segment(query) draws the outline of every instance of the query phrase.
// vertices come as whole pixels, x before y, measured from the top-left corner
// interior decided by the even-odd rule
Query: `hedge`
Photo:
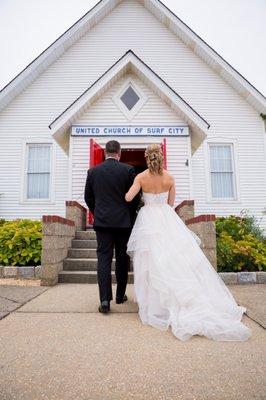
[[[20,266],[34,266],[39,265],[41,261],[42,235],[42,222],[28,219],[19,219],[8,221],[1,219],[0,222],[0,265],[11,266],[19,265]]]
[[[243,213],[240,218],[232,215],[228,217],[218,217],[216,221],[217,247],[217,270],[220,272],[257,271],[266,271],[266,239],[262,231],[259,227],[254,217]]]

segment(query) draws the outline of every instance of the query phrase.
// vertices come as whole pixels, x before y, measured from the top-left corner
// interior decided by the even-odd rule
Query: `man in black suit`
[[[126,252],[127,248],[127,244],[133,224],[139,200],[138,196],[130,203],[125,202],[125,195],[132,184],[136,175],[133,167],[123,163],[119,162],[121,155],[121,150],[119,142],[112,140],[106,143],[105,154],[106,158],[104,162],[88,170],[85,188],[84,199],[88,207],[94,216],[94,220],[93,227],[96,232],[97,242],[97,255],[98,261],[97,270],[100,299],[99,311],[105,313],[110,312],[110,301],[113,299],[112,290],[111,267],[114,249],[116,258],[116,269],[115,271],[117,283],[116,296],[116,303],[122,303],[128,299],[125,293],[127,284],[130,259]]]

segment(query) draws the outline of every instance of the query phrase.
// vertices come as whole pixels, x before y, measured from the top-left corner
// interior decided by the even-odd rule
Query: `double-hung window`
[[[49,200],[51,196],[51,153],[52,145],[50,144],[34,143],[28,143],[26,151],[26,200],[35,199],[42,199]]]
[[[236,200],[235,170],[234,165],[233,148],[233,144],[221,143],[222,144],[213,143],[209,143],[210,167],[211,189],[211,195],[212,199],[221,199]]]

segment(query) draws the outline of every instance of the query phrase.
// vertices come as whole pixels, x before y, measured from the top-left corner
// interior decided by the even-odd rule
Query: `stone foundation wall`
[[[1,266],[0,264],[0,278],[14,278],[26,280],[37,279],[39,279],[39,277],[41,269],[41,265],[35,266]]]
[[[184,200],[174,209],[183,221],[201,240],[201,247],[204,253],[215,269],[217,269],[216,241],[215,215],[202,215],[195,217],[194,214],[194,200]]]
[[[68,250],[71,246],[71,242],[75,235],[75,222],[69,219],[54,215],[44,215],[42,218],[42,228],[43,236],[42,240],[41,269],[39,278],[42,280],[42,285],[55,285],[58,281],[58,274],[63,268],[63,261],[67,256]]]
[[[194,200],[185,200],[181,202],[175,209],[176,212],[183,221],[184,222],[189,219],[194,218]]]
[[[74,221],[75,226],[75,230],[86,230],[86,224],[87,212],[86,208],[76,201],[67,201],[65,202],[66,208],[66,219],[68,219]]]
[[[186,224],[194,233],[198,235],[201,240],[201,247],[205,255],[208,259],[215,269],[217,269],[217,263],[216,240],[216,234],[215,219],[215,215],[202,215],[186,220]]]

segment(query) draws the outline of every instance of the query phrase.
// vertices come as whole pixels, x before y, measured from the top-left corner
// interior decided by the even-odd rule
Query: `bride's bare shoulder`
[[[146,169],[139,174],[142,174],[144,176],[149,175],[149,169],[148,168]]]
[[[174,181],[174,178],[172,174],[170,174],[167,170],[163,170],[164,177],[168,179],[170,180],[168,181]]]
[[[138,174],[137,173],[135,180],[140,183],[142,183],[140,182],[144,179],[142,178],[145,178],[147,175],[146,171],[148,170],[146,170],[142,172]]]
[[[146,177],[149,176],[149,170],[147,169],[143,171],[136,176],[139,177],[141,179]]]

